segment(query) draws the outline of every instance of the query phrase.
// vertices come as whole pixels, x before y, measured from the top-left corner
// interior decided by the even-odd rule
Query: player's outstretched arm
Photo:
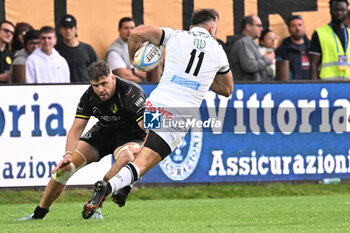
[[[72,160],[72,156],[75,149],[78,143],[79,139],[87,124],[88,120],[76,118],[75,119],[71,128],[68,133],[66,143],[66,151],[64,157],[56,167],[52,170],[52,174],[56,172],[59,168],[62,168],[68,165]]]
[[[212,84],[211,85],[210,89],[216,93],[224,96],[228,97],[232,94],[233,88],[233,77],[231,71],[228,72],[224,74],[217,74],[214,79]]]

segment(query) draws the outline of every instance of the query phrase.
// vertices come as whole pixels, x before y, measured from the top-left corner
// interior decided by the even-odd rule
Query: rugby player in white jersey
[[[194,111],[198,112],[201,104],[208,90],[210,89],[218,94],[229,97],[233,90],[233,79],[225,52],[215,39],[216,31],[217,27],[216,22],[216,16],[211,9],[200,9],[193,12],[190,31],[175,30],[168,28],[161,28],[153,26],[141,26],[135,29],[128,41],[130,60],[133,61],[134,54],[138,47],[145,41],[164,46],[166,50],[165,64],[163,74],[158,85],[149,96],[146,106],[146,111],[149,106],[162,109],[162,113],[169,112],[174,116],[185,114]],[[103,201],[107,195],[135,182],[149,170],[160,162],[174,150],[184,137],[189,128],[172,127],[170,130],[150,130],[147,137],[143,148],[134,161],[129,163],[122,168],[119,173],[107,182],[103,181],[99,181],[95,184],[93,196],[89,201],[85,203],[83,213],[84,218],[90,217]]]

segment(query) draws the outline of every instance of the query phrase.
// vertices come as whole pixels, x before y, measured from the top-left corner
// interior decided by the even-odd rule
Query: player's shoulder
[[[83,94],[82,97],[84,97],[88,99],[91,99],[95,94],[95,93],[93,89],[92,85],[90,85]]]
[[[99,99],[97,95],[95,93],[92,86],[90,85],[81,96],[79,106],[88,106],[92,105]]]
[[[142,87],[138,84],[132,81],[124,79],[116,75],[115,77],[116,79],[116,86],[119,93],[120,91],[120,94],[126,94],[131,91],[129,90],[134,90],[139,91],[143,93],[143,91]]]
[[[188,34],[188,31],[184,30],[178,30],[180,29],[176,30],[168,27],[162,27],[162,29],[165,34],[165,36],[177,36],[181,35],[179,36],[186,34]]]
[[[143,109],[145,104],[146,96],[141,86],[134,82],[120,78],[120,77],[116,76],[116,80],[117,90],[120,100],[123,104],[124,108],[129,110],[130,111],[136,112],[140,110],[138,109]]]

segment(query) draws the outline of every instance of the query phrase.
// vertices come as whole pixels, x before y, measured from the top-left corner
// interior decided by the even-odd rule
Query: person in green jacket
[[[331,22],[328,24],[316,29],[312,37],[309,51],[310,57],[310,78],[314,80],[318,79],[325,80],[350,80],[350,72],[349,57],[350,59],[349,38],[350,31],[344,24],[348,6],[348,0],[330,0],[329,4],[331,16]]]

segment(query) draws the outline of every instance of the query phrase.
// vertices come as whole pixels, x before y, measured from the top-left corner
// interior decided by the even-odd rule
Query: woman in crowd
[[[273,31],[269,29],[265,29],[267,30],[263,30],[259,39],[259,50],[262,56],[273,52],[277,49],[279,37]],[[275,78],[276,66],[276,61],[274,60],[272,64],[266,68],[267,70],[269,79],[272,80]]]
[[[24,49],[24,36],[29,30],[33,30],[33,27],[29,24],[24,22],[20,22],[15,25],[15,30],[12,45],[12,51],[14,51],[14,52],[22,49],[23,47]]]

